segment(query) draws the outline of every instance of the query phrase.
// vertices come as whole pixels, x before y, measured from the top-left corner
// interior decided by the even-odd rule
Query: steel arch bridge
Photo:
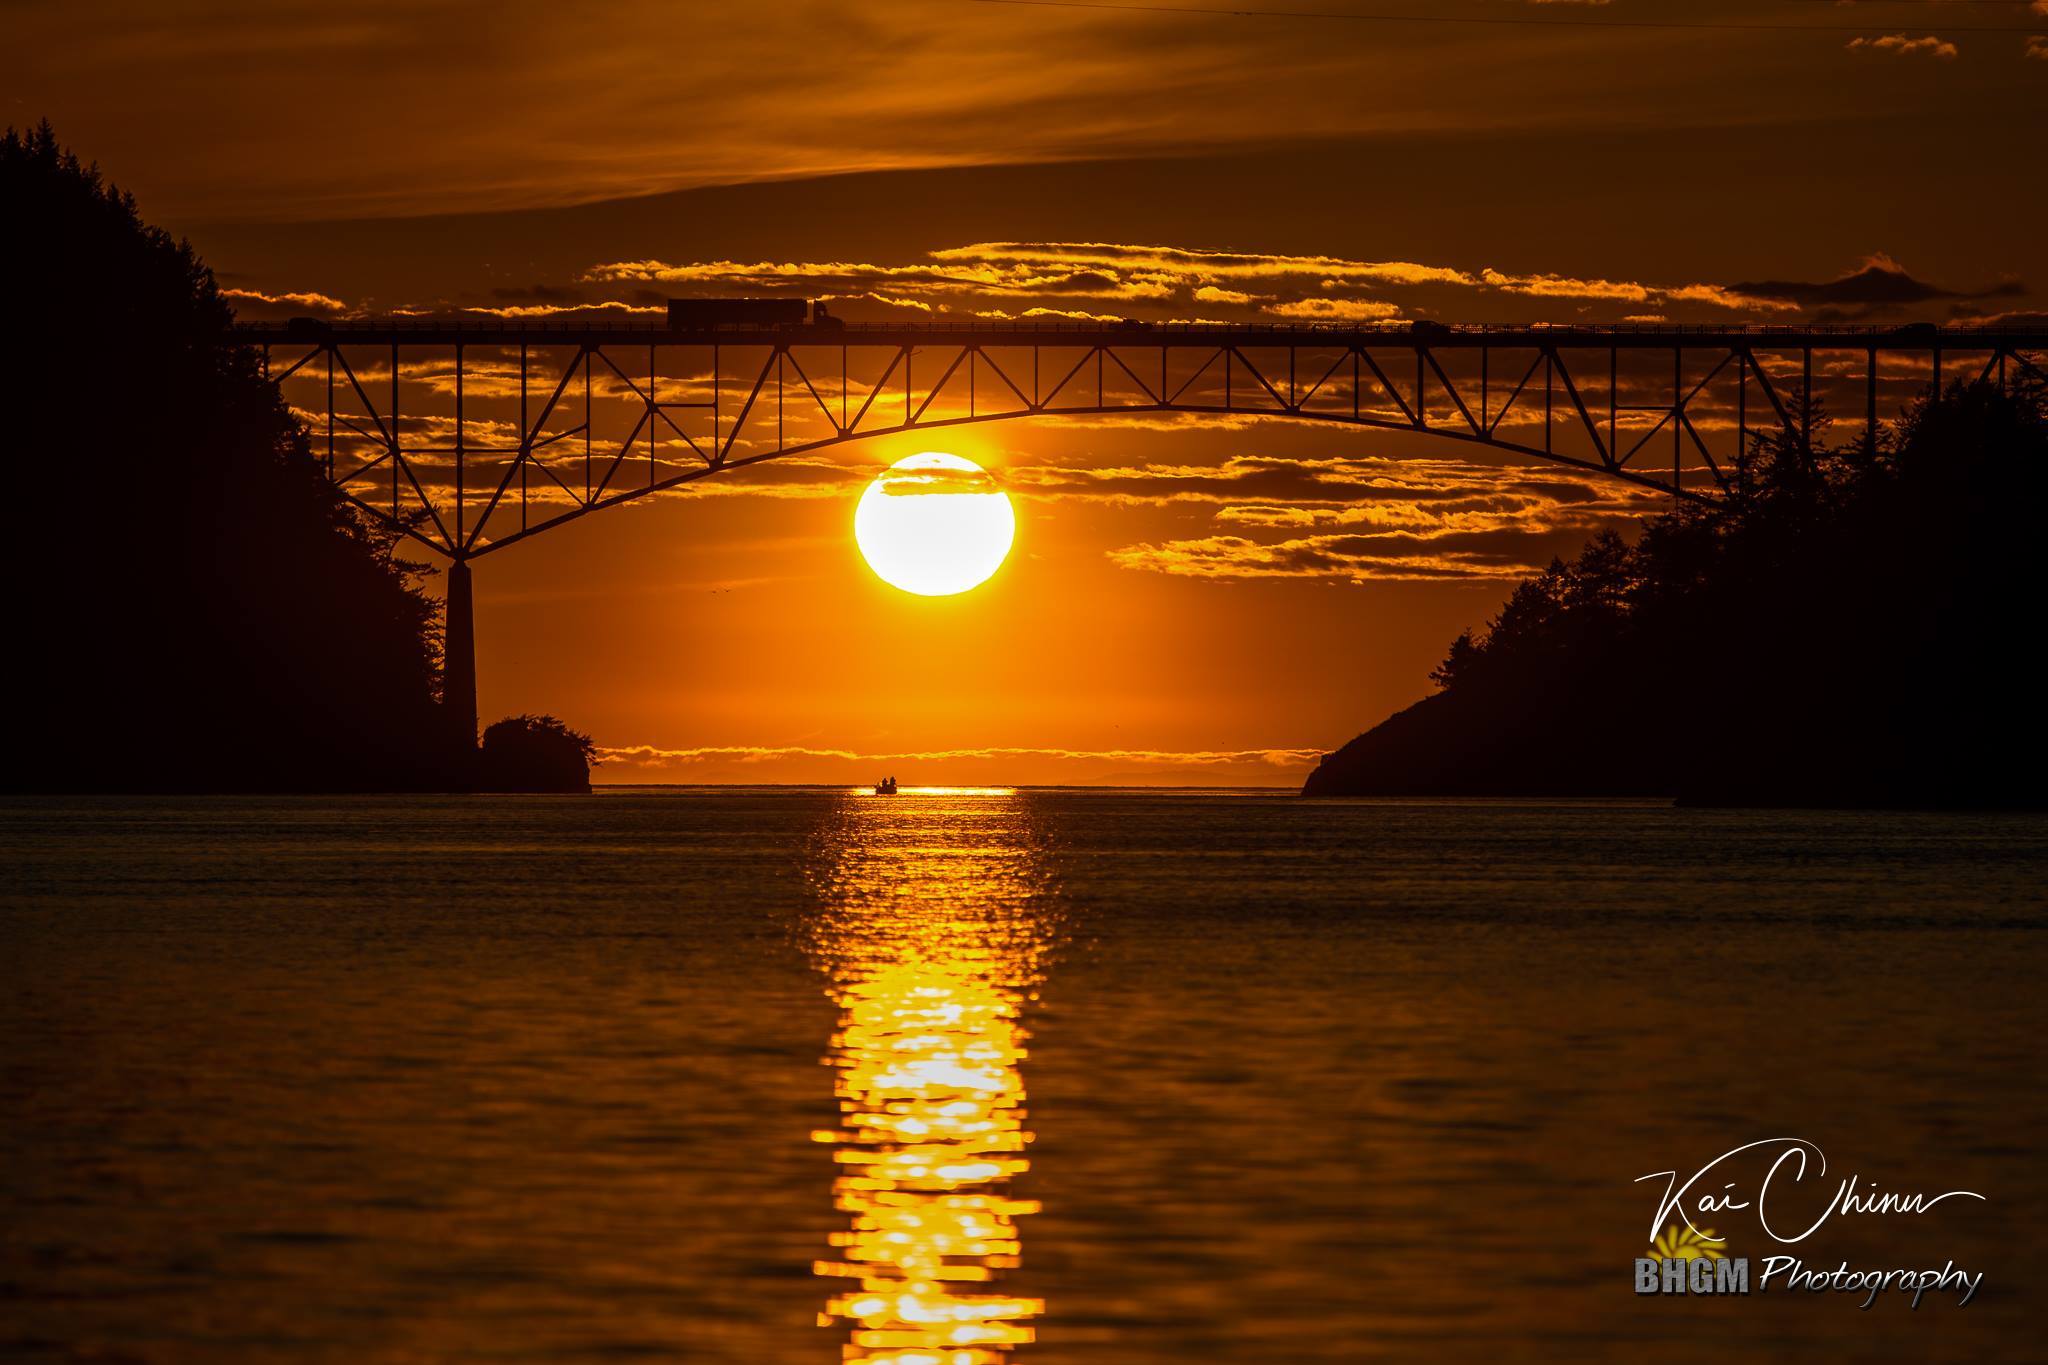
[[[1873,435],[1882,416],[1945,377],[2048,380],[2048,329],[1995,327],[1389,326],[1148,324],[1011,321],[910,325],[839,323],[683,328],[646,324],[396,319],[333,322],[298,320],[237,326],[306,425],[330,481],[365,512],[448,560],[448,694],[474,718],[469,562],[598,511],[727,472],[873,437],[1022,418],[1175,416],[1301,420],[1460,442],[1516,460],[1565,465],[1692,500],[1720,496],[1738,483],[1752,432],[1773,431],[1810,445],[1816,404]]]

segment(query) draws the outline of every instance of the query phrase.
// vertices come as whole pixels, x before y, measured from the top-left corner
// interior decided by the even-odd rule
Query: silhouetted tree
[[[3,542],[17,612],[7,633],[22,698],[6,780],[17,789],[197,789],[404,788],[447,784],[450,754],[438,719],[436,610],[417,583],[423,570],[394,557],[392,535],[366,525],[322,477],[298,425],[250,350],[229,344],[230,308],[191,247],[142,222],[133,201],[59,146],[48,125],[0,138],[0,232],[5,234],[11,523]]]
[[[480,790],[506,792],[588,792],[590,767],[596,760],[596,749],[589,736],[571,729],[552,716],[523,714],[498,721],[485,729],[479,755],[477,780]]]
[[[1446,657],[1429,675],[1439,688],[1449,690],[1471,681],[1484,665],[1484,653],[1470,630],[1465,630],[1454,640]]]

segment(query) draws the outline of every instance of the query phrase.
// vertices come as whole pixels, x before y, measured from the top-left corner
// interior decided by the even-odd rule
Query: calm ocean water
[[[11,800],[1,805],[0,1357],[35,1361],[667,1361],[926,1365],[1443,1360],[2039,1359],[2044,943],[2048,821],[2040,817],[1682,811],[1637,803],[1311,803],[1280,795],[1063,791],[908,793],[618,790],[587,798]],[[1810,1263],[1983,1269],[1975,1302],[1821,1295],[1638,1299],[1630,1281],[1657,1203],[1638,1178],[1769,1136],[1800,1136],[1886,1189],[1983,1192],[1917,1217],[1837,1219],[1797,1249]],[[1731,1233],[1731,1255],[1781,1251]]]

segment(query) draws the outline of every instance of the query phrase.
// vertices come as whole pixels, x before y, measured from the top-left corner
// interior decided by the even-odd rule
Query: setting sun
[[[923,596],[949,596],[975,588],[994,574],[1007,557],[1015,536],[1015,514],[1009,498],[979,466],[958,455],[927,451],[898,461],[867,486],[855,513],[855,539],[865,559],[878,576],[895,587]]]

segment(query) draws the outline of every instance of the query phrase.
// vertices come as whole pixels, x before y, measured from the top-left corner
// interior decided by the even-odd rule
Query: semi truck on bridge
[[[667,303],[667,317],[671,329],[680,330],[726,327],[771,328],[804,325],[808,322],[823,326],[835,323],[822,302],[788,298],[670,298]]]

